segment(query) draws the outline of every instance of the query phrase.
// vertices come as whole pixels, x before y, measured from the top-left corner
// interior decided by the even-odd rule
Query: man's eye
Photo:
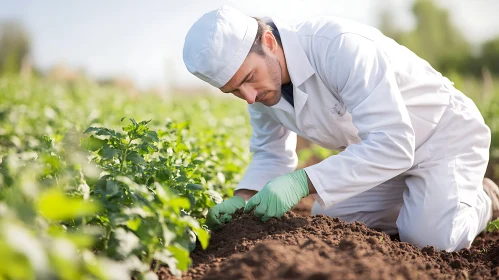
[[[246,82],[251,82],[253,80],[254,74],[252,75],[251,76]]]

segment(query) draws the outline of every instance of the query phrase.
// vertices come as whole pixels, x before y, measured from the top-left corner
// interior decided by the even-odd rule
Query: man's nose
[[[249,104],[254,104],[257,96],[257,91],[251,87],[246,86],[246,87],[241,86],[239,90],[243,99]]]

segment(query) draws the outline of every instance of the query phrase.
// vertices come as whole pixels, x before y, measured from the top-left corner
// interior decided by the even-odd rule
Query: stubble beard
[[[274,98],[270,100],[268,100],[268,103],[264,103],[264,105],[269,106],[273,106],[277,104],[280,100],[282,96],[281,89],[281,83],[282,85],[281,78],[282,68],[277,58],[272,58],[265,54],[265,58],[267,66],[269,70],[269,74],[272,80],[272,83],[275,88],[274,92],[275,92]]]

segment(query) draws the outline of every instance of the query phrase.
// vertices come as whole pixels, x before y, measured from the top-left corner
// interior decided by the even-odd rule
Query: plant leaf
[[[193,184],[191,183],[186,185],[186,188],[191,191],[197,191],[204,190],[203,186],[202,186],[198,184]]]
[[[74,198],[66,196],[60,189],[52,188],[41,194],[36,204],[37,209],[45,218],[56,221],[63,220],[68,220],[84,216],[94,215],[101,208],[96,203],[85,201],[82,199]]]
[[[205,250],[208,246],[209,241],[210,237],[207,231],[205,230],[201,227],[194,227],[192,229],[196,235],[203,249]]]
[[[106,182],[106,195],[113,196],[117,194],[120,190],[119,185],[116,181],[110,180]]]
[[[189,252],[186,248],[180,247],[182,246],[172,245],[174,246],[169,246],[168,249],[173,255],[177,261],[177,265],[176,263],[177,268],[178,268],[183,271],[186,271],[191,263],[191,259],[189,257]]]
[[[110,146],[106,144],[105,146],[104,144],[102,151],[103,149],[103,157],[107,159],[111,159],[119,155],[119,150],[115,149]]]
[[[145,165],[146,163],[146,161],[135,151],[131,151],[126,157],[127,160],[131,161],[135,164],[140,165]]]
[[[115,237],[119,242],[119,244],[117,248],[117,252],[123,256],[126,257],[132,253],[132,251],[140,246],[140,241],[138,237],[133,233],[126,230],[120,227],[114,231],[114,235]]]

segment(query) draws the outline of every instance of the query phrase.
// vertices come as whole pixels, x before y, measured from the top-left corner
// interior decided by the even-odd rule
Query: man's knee
[[[450,251],[454,251],[469,247],[476,235],[476,227],[470,224],[474,222],[470,220],[463,220],[455,221],[451,218],[445,219],[435,219],[435,216],[429,215],[418,215],[415,213],[411,213],[411,215],[400,215],[397,221],[397,225],[401,241],[410,243],[419,247],[432,246],[440,250]]]
[[[317,201],[315,201],[311,209],[311,215],[313,216],[321,214],[325,214],[325,211],[324,210]]]

